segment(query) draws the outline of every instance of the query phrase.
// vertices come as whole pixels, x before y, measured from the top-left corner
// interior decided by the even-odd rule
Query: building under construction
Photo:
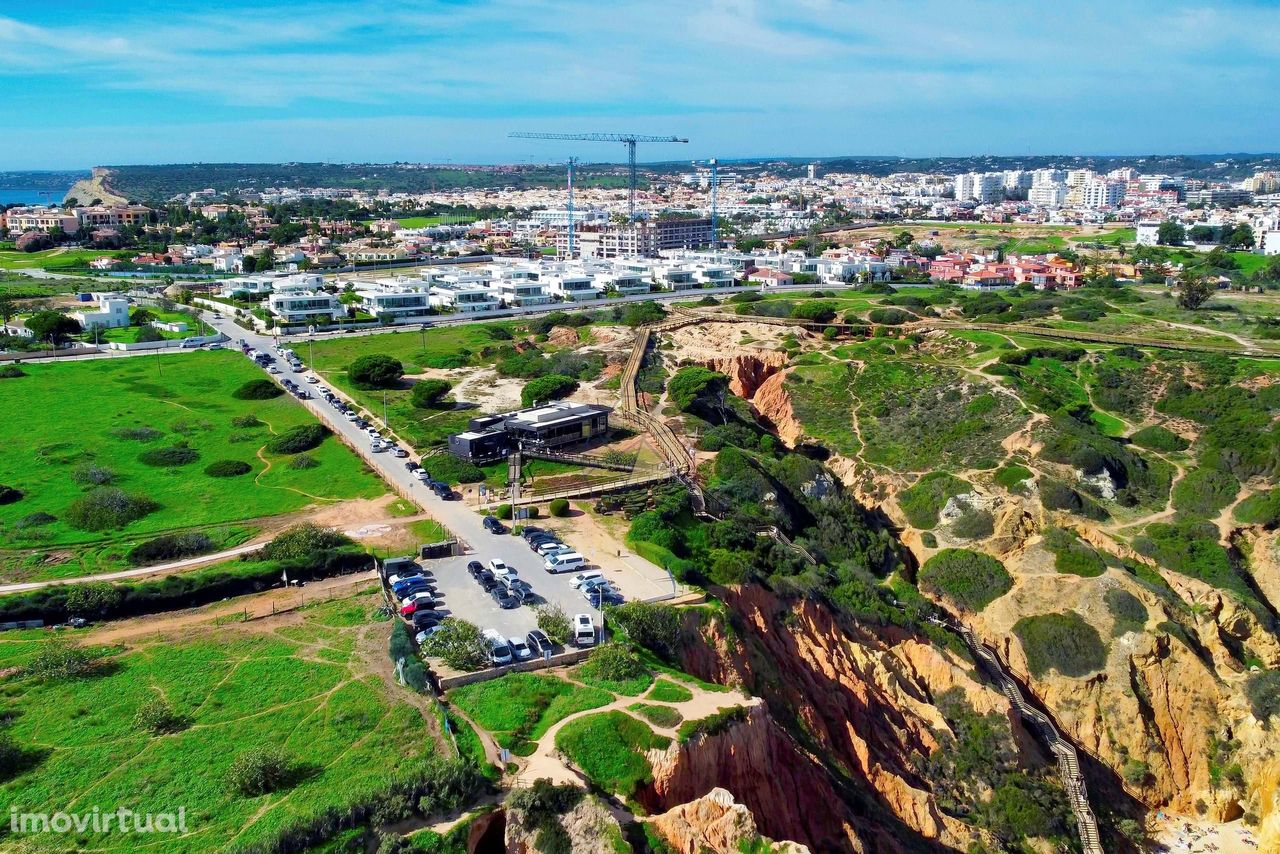
[[[709,246],[712,241],[712,224],[709,218],[684,219],[675,218],[652,221],[640,221],[623,225],[579,226],[575,236],[575,255],[582,258],[657,257],[662,250],[693,249]],[[557,252],[564,258],[568,255],[568,230],[557,233]]]

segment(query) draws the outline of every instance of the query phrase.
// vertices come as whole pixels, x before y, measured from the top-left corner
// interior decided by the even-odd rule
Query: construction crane
[[[620,142],[627,146],[629,178],[629,219],[635,221],[635,197],[637,180],[636,161],[636,146],[638,142],[688,143],[688,139],[671,136],[653,136],[633,134],[593,133],[570,134],[524,132],[511,132],[508,138],[606,142]]]

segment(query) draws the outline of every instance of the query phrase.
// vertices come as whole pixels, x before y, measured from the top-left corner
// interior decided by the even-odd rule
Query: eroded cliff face
[[[721,788],[714,788],[704,796],[654,817],[650,822],[659,835],[679,854],[739,854],[744,850],[756,850],[767,845],[771,854],[810,854],[809,847],[788,841],[775,842],[762,836],[749,809],[737,803],[730,792]]]
[[[598,854],[626,849],[620,824],[597,797],[589,795],[558,819],[569,846],[569,854]],[[505,809],[505,854],[538,854],[546,849],[538,841],[539,833],[537,829],[529,826],[521,810]]]
[[[785,353],[773,351],[753,351],[719,355],[698,360],[703,366],[722,373],[729,377],[729,388],[732,393],[750,402],[756,396],[763,385],[776,374],[786,363],[788,358]]]
[[[927,756],[938,747],[938,734],[949,726],[932,702],[939,693],[958,688],[978,713],[995,712],[1008,718],[1026,763],[1039,764],[1046,761],[1001,694],[979,681],[968,662],[895,630],[848,630],[826,607],[810,601],[789,602],[755,585],[722,592],[733,628],[714,620],[698,627],[702,643],[689,646],[684,668],[708,680],[741,685],[767,700],[769,713],[759,709],[743,724],[693,745],[677,746],[657,758],[649,805],[656,810],[697,797],[713,786],[724,786],[749,808],[767,836],[798,841],[824,851],[834,841],[846,838],[845,849],[873,851],[963,849],[982,836],[973,828],[943,813],[915,766],[913,757]],[[821,810],[793,808],[796,803],[825,805]],[[796,722],[785,731],[779,721]]]

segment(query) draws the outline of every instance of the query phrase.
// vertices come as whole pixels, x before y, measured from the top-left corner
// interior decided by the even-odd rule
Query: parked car
[[[434,592],[423,590],[411,594],[403,600],[405,604],[411,603],[416,603],[419,608],[433,608],[437,601]]]
[[[598,587],[590,589],[583,590],[584,599],[594,608],[598,610],[605,605],[616,605],[621,604],[625,601],[623,596],[618,592],[609,587]]]
[[[419,464],[413,461],[409,461],[404,464],[406,470],[412,473],[419,470]]]
[[[541,629],[535,629],[526,634],[526,639],[530,648],[535,654],[540,656],[547,652],[552,651],[554,646],[548,636]]]
[[[387,446],[379,440],[374,439],[372,442],[370,448],[371,452],[376,453],[381,453],[387,450]]]
[[[388,577],[387,582],[390,586],[406,580],[425,577],[420,569],[415,567],[411,570],[407,570],[402,573],[393,574]]]
[[[438,623],[444,620],[448,615],[438,610],[431,609],[426,606],[421,606],[416,611],[413,616],[416,620],[420,616],[422,621],[428,621],[433,620]]]
[[[412,623],[415,630],[420,631],[439,625],[443,620],[438,611],[419,611],[414,614],[412,618]]]
[[[408,452],[404,449],[397,446],[392,446],[391,451],[392,455],[397,458],[404,458],[408,457]]]
[[[439,624],[436,624],[418,632],[415,636],[415,640],[420,646],[433,635],[441,630]]]
[[[544,529],[536,526],[526,526],[521,530],[521,535],[526,541],[535,536],[544,533],[546,533]]]
[[[435,589],[431,582],[425,579],[410,583],[399,590],[396,595],[399,600],[403,601],[410,595],[414,593],[425,591],[434,593]]]
[[[517,660],[527,660],[533,658],[533,652],[528,645],[525,639],[516,637],[508,638],[508,644],[511,649],[514,656]]]
[[[318,384],[319,382],[318,377],[311,375],[304,380],[309,384]]]
[[[422,575],[420,571],[415,571],[411,573],[409,571],[402,575],[393,575],[388,579],[388,583],[394,593],[415,582],[426,580],[426,576]]]
[[[482,523],[486,530],[493,534],[502,534],[506,530],[501,521],[494,516],[485,516]]]
[[[414,471],[415,477],[425,484],[430,481],[430,473],[426,470],[421,468]]]
[[[488,563],[488,568],[493,572],[495,576],[514,575],[518,574],[516,570],[508,565],[501,558],[491,558]]]
[[[489,570],[483,568],[476,572],[473,576],[477,582],[483,586],[490,583],[497,583],[495,578]]]
[[[354,421],[356,417],[354,413],[347,410],[344,414],[346,419],[349,421]]]
[[[596,571],[591,571],[578,574],[573,577],[570,582],[574,588],[580,588],[589,582],[600,581],[604,579],[603,573]]]
[[[489,592],[495,603],[504,610],[516,608],[520,605],[521,601],[518,597],[512,595],[505,586],[498,584]]]
[[[484,571],[484,566],[479,561],[473,560],[468,562],[467,567],[468,573],[474,578],[476,578],[480,572]]]
[[[497,589],[505,589],[502,583],[486,571],[478,580],[483,590],[487,593],[491,593]]]
[[[545,558],[555,555],[572,552],[573,548],[561,542],[549,542],[539,546],[536,551]]]
[[[586,559],[580,554],[573,551],[549,556],[544,563],[545,570],[552,574],[570,571],[582,568],[586,565]]]
[[[580,647],[594,646],[597,642],[596,629],[589,614],[577,614],[574,618],[574,643]]]
[[[489,660],[495,667],[512,663],[512,654],[507,640],[494,629],[485,629],[482,634],[489,647]]]

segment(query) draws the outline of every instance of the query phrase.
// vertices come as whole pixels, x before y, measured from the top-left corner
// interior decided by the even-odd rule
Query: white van
[[[603,574],[598,571],[590,571],[575,575],[571,581],[571,585],[575,588],[580,588],[585,584],[592,581],[600,580],[604,580]]]
[[[544,563],[545,570],[550,573],[560,573],[581,568],[586,565],[586,559],[580,554],[575,551],[550,556]]]
[[[489,661],[494,666],[500,666],[512,663],[513,659],[512,652],[508,640],[494,629],[485,629],[482,634],[489,648]]]
[[[581,647],[595,646],[597,640],[596,629],[590,616],[586,614],[576,614],[574,620],[574,641],[576,646]]]

